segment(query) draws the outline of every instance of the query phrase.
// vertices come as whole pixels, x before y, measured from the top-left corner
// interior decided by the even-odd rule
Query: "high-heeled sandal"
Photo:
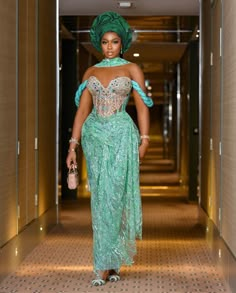
[[[110,270],[109,273],[108,280],[112,282],[116,282],[120,280],[120,276],[119,273],[118,273],[114,270]]]
[[[93,280],[92,280],[91,284],[93,285],[91,286],[101,286],[105,285],[106,281],[100,278],[98,278]]]
[[[98,272],[95,272],[95,273],[97,277],[97,278],[91,281],[92,286],[102,286],[106,284],[106,280],[108,279],[108,270],[106,274],[105,273],[104,271],[103,276],[102,278]],[[104,279],[104,274],[105,274],[105,278]]]

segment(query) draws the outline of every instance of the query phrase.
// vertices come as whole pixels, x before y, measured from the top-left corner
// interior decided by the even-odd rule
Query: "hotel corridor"
[[[9,0],[2,2],[0,13],[0,64],[0,118],[0,293],[71,293],[75,292],[136,293],[189,293],[200,292],[205,293],[236,292],[236,100],[236,35],[236,0],[136,0],[128,1],[129,7],[120,7],[120,1],[97,0]],[[116,283],[107,282],[103,287],[92,287],[93,272],[92,237],[90,202],[87,189],[87,174],[84,157],[79,164],[81,185],[78,190],[69,190],[67,184],[67,169],[64,165],[75,111],[74,96],[86,69],[101,60],[103,56],[95,52],[89,34],[94,17],[102,12],[111,10],[123,14],[131,26],[133,44],[124,59],[138,64],[144,72],[147,93],[154,101],[154,106],[150,110],[150,132],[151,144],[145,160],[140,166],[140,178],[143,207],[143,239],[137,242],[138,250],[133,267],[122,267],[120,281]],[[137,119],[132,94],[127,109],[136,123]]]
[[[181,292],[189,293],[198,292],[208,293],[231,292],[228,288],[219,265],[220,260],[215,251],[223,247],[219,240],[214,239],[214,231],[204,214],[199,208],[197,204],[187,203],[185,197],[179,196],[143,197],[143,213],[144,219],[143,240],[138,241],[138,253],[133,267],[123,267],[121,271],[121,281],[115,283],[107,282],[105,286],[99,287],[92,287],[90,283],[93,277],[92,268],[92,237],[89,199],[80,198],[76,201],[62,203],[60,211],[60,224],[54,227],[46,237],[25,259],[15,272],[11,273],[0,285],[0,293],[24,293],[28,292],[33,293],[65,292],[69,293],[76,292],[141,292],[156,292],[160,293]]]

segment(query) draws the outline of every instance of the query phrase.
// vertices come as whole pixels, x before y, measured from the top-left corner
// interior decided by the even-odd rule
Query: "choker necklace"
[[[130,63],[130,62],[124,59],[119,57],[114,57],[116,58],[106,58],[102,60],[102,61],[95,65],[95,67],[111,67],[124,65]]]

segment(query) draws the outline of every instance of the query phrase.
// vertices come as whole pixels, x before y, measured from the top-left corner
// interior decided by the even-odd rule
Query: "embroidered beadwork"
[[[87,87],[91,93],[93,97],[93,103],[96,110],[97,114],[103,117],[108,117],[119,111],[124,110],[127,104],[129,96],[130,91],[132,86],[130,78],[126,77],[118,77],[110,81],[107,87],[104,87],[101,83],[95,76],[91,76],[88,80]]]

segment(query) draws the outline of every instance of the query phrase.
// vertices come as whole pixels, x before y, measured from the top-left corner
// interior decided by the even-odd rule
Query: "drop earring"
[[[123,50],[121,46],[120,53],[120,57],[123,58]]]

